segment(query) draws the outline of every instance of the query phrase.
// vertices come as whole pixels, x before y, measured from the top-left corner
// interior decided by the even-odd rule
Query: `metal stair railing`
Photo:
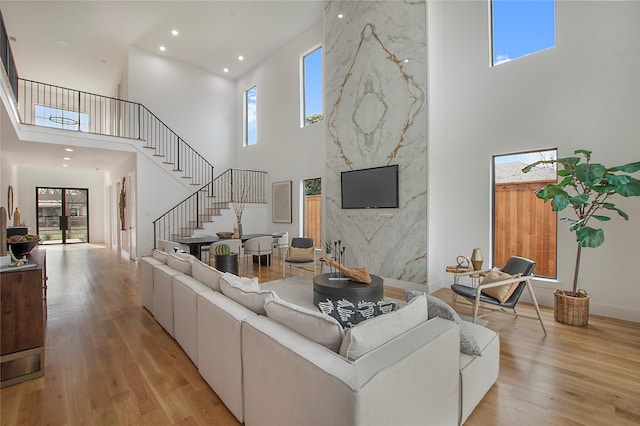
[[[266,203],[266,172],[250,170],[228,169],[212,181],[178,204],[154,221],[154,248],[157,247],[157,240],[170,240],[177,238],[191,237],[196,229],[203,229],[206,222],[213,222],[213,217],[222,215],[222,211],[231,208],[234,204],[238,206],[250,203]]]
[[[18,88],[18,111],[22,123],[59,129],[133,139],[144,141],[144,148],[153,150],[153,156],[172,168],[171,170],[180,174],[181,178],[190,180],[189,184],[199,188],[213,179],[213,165],[203,157],[154,114],[141,104],[114,98],[29,80],[17,78]]]

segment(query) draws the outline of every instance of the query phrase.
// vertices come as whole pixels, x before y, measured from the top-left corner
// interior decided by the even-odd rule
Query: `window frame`
[[[254,84],[248,89],[244,91],[243,102],[243,147],[253,146],[257,144],[258,137],[257,124],[257,84]],[[255,92],[255,99],[254,103],[255,113],[255,119],[253,125],[252,123],[249,122],[250,113],[249,108],[250,104],[249,97],[252,90]],[[250,128],[251,124],[252,124],[255,135],[253,142],[249,139],[250,135]]]
[[[491,245],[490,249],[491,255],[491,265],[499,267],[504,265],[496,265],[497,227],[498,229],[497,218],[497,202],[496,187],[498,182],[496,182],[496,159],[502,157],[513,157],[530,154],[543,153],[553,151],[555,154],[555,158],[558,158],[558,148],[545,148],[532,150],[513,152],[492,155],[491,172],[491,217],[490,221],[491,237]],[[555,259],[553,262],[555,266],[555,270],[553,274],[539,274],[534,269],[534,275],[538,278],[553,280],[557,280],[558,272],[558,221],[557,212],[552,212],[553,219],[552,221],[556,240],[552,243],[555,245]],[[555,182],[558,179],[557,166],[554,166],[555,170]],[[544,204],[551,212],[551,206],[549,202]],[[527,253],[521,253],[517,254],[527,257]],[[529,164],[538,160],[534,160],[526,163]],[[513,182],[514,185],[522,182]],[[533,178],[530,182],[536,182]],[[501,182],[504,184],[511,182]],[[544,201],[537,199],[541,203]]]
[[[324,91],[323,87],[324,75],[324,69],[323,65],[324,61],[324,53],[322,44],[317,44],[300,55],[299,67],[300,83],[300,127],[303,128],[324,120]],[[316,52],[320,49],[320,83],[321,105],[321,109],[320,113],[322,117],[317,122],[307,123],[307,115],[306,76],[306,66],[305,59]]]
[[[489,40],[489,66],[493,68],[504,63],[513,61],[547,50],[551,49],[557,46],[557,0],[545,0],[553,2],[553,44],[549,46],[537,49],[516,57],[501,61],[496,61],[495,55],[494,42],[495,38],[494,31],[495,27],[494,4],[497,1],[504,3],[510,2],[514,2],[515,0],[488,0]],[[528,0],[532,2],[536,0]]]

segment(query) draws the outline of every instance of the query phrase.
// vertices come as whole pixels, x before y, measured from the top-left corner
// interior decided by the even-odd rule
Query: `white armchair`
[[[258,257],[266,255],[271,257],[273,250],[273,237],[269,235],[250,239],[244,242],[244,252],[245,256],[249,255]],[[259,257],[258,261],[259,275],[260,273],[262,260]]]

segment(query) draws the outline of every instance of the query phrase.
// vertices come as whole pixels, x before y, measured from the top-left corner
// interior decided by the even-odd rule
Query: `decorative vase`
[[[16,208],[13,216],[14,226],[16,227],[20,226],[21,222],[21,214],[17,207]]]
[[[243,234],[242,225],[239,221],[236,225],[236,226],[238,230],[238,237],[241,237]]]
[[[474,270],[479,270],[482,268],[483,260],[483,256],[481,250],[478,248],[474,248],[471,255],[471,262]]]

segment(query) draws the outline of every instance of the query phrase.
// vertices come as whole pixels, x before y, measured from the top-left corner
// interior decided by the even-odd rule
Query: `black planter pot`
[[[238,256],[236,253],[232,253],[228,255],[216,255],[215,257],[216,261],[215,264],[216,269],[222,272],[228,272],[233,274],[238,275]]]

